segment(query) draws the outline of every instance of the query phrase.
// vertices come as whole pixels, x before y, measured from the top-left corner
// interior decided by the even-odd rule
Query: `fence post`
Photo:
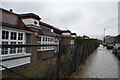
[[[82,64],[84,62],[85,58],[85,48],[86,44],[81,44],[83,45],[82,52]]]
[[[76,58],[72,60],[74,60],[74,72],[76,72],[77,66],[77,61],[78,57],[77,59],[78,55],[77,57],[78,52],[77,54],[78,50],[77,51],[78,45],[76,43],[75,46],[74,56],[72,57]]]
[[[56,65],[57,63],[56,68],[56,80],[60,80],[60,58],[61,48],[60,41],[58,47],[59,50],[57,54]]]

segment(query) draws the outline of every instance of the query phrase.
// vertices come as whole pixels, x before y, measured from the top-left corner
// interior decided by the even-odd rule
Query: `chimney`
[[[13,9],[10,9],[10,12],[13,12]]]

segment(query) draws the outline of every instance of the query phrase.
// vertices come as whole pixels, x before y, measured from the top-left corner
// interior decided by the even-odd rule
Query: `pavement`
[[[85,63],[77,70],[77,72],[71,77],[76,78],[118,78],[118,63],[119,61],[110,50],[108,50],[101,45],[86,59]]]

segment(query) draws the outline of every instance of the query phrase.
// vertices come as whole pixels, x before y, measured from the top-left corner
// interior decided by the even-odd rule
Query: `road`
[[[78,69],[76,73],[71,77],[73,78],[118,78],[118,62],[119,62],[117,58],[112,54],[110,50],[108,50],[101,45],[97,48],[99,49],[97,49],[88,57],[86,61],[80,68],[81,69]]]

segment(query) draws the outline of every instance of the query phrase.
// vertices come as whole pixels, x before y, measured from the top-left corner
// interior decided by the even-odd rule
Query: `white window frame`
[[[17,40],[17,32],[15,31],[11,31],[10,34],[10,41],[11,40]],[[12,36],[11,34],[12,32],[13,34]],[[14,35],[15,32],[16,35]],[[16,39],[14,39],[15,36]],[[13,39],[11,39],[12,38],[13,36]]]
[[[2,39],[2,36],[1,39],[0,43],[4,42],[8,42],[9,45],[11,42],[16,42],[17,45],[20,41],[21,42],[24,44],[26,43],[25,36],[25,32],[21,31],[14,30],[2,29],[1,30],[1,36],[2,34],[2,30],[10,32],[9,33],[9,38],[7,39]],[[22,53],[18,53],[18,48],[16,48],[16,53],[12,54],[10,54],[10,48],[8,48],[8,54],[4,54],[4,55],[2,53],[2,49],[0,49],[1,50],[0,55],[0,56],[5,56],[14,55],[22,54],[26,54],[25,48],[22,48]],[[12,40],[11,37],[11,32],[16,32],[16,40]],[[18,40],[18,33],[22,33],[23,35],[23,39],[22,40]]]
[[[17,38],[18,36],[18,40],[24,40],[23,39],[23,33],[20,33],[19,31]],[[19,34],[20,34],[20,35],[19,36]],[[22,35],[21,36],[21,34],[22,34]],[[19,39],[19,38],[20,38],[21,39]]]
[[[37,37],[41,37],[41,41],[38,40],[38,44],[55,44],[55,37],[49,36],[40,35]],[[54,46],[45,46],[43,47],[38,47],[38,51],[45,51],[50,50],[54,50]],[[46,39],[47,39],[47,40],[46,41]]]
[[[1,52],[2,50],[3,52],[7,51],[7,53],[8,55],[8,48],[2,48]],[[8,44],[8,42],[6,41],[1,42],[3,43],[4,42]],[[2,54],[2,52],[1,53],[2,55],[6,55],[6,54]],[[5,50],[5,49],[6,49],[7,50]]]
[[[9,33],[10,35],[9,31],[8,31],[2,30],[1,34],[3,31],[5,31],[5,39],[3,40],[7,40],[6,37],[6,32],[8,32],[8,40],[9,38]],[[2,36],[3,38],[3,33]],[[2,37],[1,39],[3,39]]]

